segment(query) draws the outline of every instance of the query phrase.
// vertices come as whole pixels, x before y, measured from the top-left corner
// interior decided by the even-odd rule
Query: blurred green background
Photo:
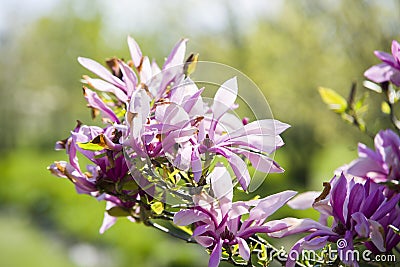
[[[331,179],[333,170],[355,158],[357,142],[372,143],[370,139],[329,111],[321,101],[316,88],[321,85],[333,88],[346,96],[353,81],[358,82],[361,96],[362,73],[370,66],[379,62],[372,53],[375,49],[390,51],[391,40],[400,38],[400,5],[398,1],[360,1],[282,1],[210,1],[98,1],[82,0],[12,1],[0,0],[0,182],[0,266],[74,266],[78,267],[129,266],[205,266],[209,257],[201,247],[185,244],[148,228],[120,219],[115,226],[103,235],[97,233],[103,218],[104,205],[87,196],[77,195],[70,182],[51,176],[45,168],[54,161],[66,159],[64,152],[53,152],[54,142],[68,136],[77,119],[90,124],[90,113],[81,94],[80,76],[88,73],[75,61],[78,56],[90,57],[101,62],[107,57],[129,58],[126,36],[131,35],[138,41],[145,54],[155,58],[160,63],[180,37],[189,37],[188,52],[199,52],[201,60],[220,62],[236,68],[250,77],[263,91],[276,118],[293,126],[283,135],[286,145],[276,153],[276,159],[287,171],[281,175],[269,175],[263,186],[256,192],[261,196],[285,189],[306,190],[320,190],[322,181]],[[372,132],[388,125],[388,118],[374,114],[367,125]],[[311,211],[296,212],[284,207],[274,218],[286,216],[317,216]],[[375,101],[370,101],[371,112],[374,105],[379,106],[379,97],[370,94]],[[279,240],[278,244],[290,244],[291,240]]]

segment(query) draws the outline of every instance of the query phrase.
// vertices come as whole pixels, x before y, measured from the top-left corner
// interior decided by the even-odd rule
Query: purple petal
[[[364,72],[364,76],[369,79],[377,83],[381,83],[384,82],[389,81],[394,72],[394,69],[390,66],[385,63],[382,63],[377,65],[373,66]]]
[[[182,210],[176,213],[173,220],[174,224],[178,225],[179,226],[184,226],[192,224],[192,223],[208,219],[209,217],[204,213],[200,211],[192,209],[187,209],[189,210]]]
[[[352,215],[360,209],[363,199],[364,201],[365,196],[365,192],[362,184],[355,184],[352,188],[349,196],[348,207],[347,222],[348,224],[350,220],[349,220]]]
[[[84,89],[84,96],[88,103],[91,108],[93,108],[97,109],[101,111],[105,117],[109,118],[112,122],[116,122],[118,123],[120,122],[118,118],[115,114],[100,98],[95,92],[89,89],[85,88]]]
[[[333,211],[335,218],[339,219],[343,224],[345,224],[344,215],[344,205],[347,194],[347,178],[342,174],[337,181],[333,186],[331,193],[331,203],[333,210]]]
[[[153,72],[152,74],[152,69],[149,58],[146,55],[143,59],[140,71],[140,82],[146,84],[148,84],[152,78]]]
[[[198,226],[197,226],[193,232],[192,236],[194,237],[199,236],[210,230],[210,225],[206,224]]]
[[[99,233],[102,234],[107,230],[114,225],[117,220],[117,218],[108,214],[108,211],[104,212],[104,217],[102,225],[100,228]],[[106,210],[112,209],[111,208],[116,206],[118,206],[117,205],[111,202],[107,201],[106,206]]]
[[[277,120],[269,119],[260,120],[254,121],[244,126],[233,132],[223,136],[217,142],[221,142],[225,140],[237,138],[250,135],[260,135],[275,136],[280,134],[284,131],[290,127],[290,125],[281,122]]]
[[[170,131],[173,130],[182,128],[190,122],[190,120],[189,116],[186,112],[181,106],[174,103],[170,103],[167,107],[163,106],[165,105],[157,106],[156,111],[156,120],[160,122],[163,126],[161,130],[161,133],[165,133]]]
[[[393,67],[397,66],[396,65],[396,62],[394,58],[391,54],[381,51],[374,51],[375,56],[379,58],[380,60],[389,65]],[[393,50],[393,46],[392,44],[392,48]]]
[[[227,159],[230,165],[236,176],[238,181],[243,189],[246,190],[250,182],[250,175],[248,171],[247,165],[239,156],[227,149],[223,148],[218,148],[217,152],[218,151],[222,152],[222,153]]]
[[[137,43],[132,37],[128,36],[127,40],[129,49],[130,51],[131,57],[135,67],[137,68],[140,65],[142,57],[142,53]]]
[[[239,153],[243,155],[249,159],[253,167],[259,171],[261,171],[265,173],[280,173],[284,172],[284,169],[280,167],[278,163],[277,163],[269,157],[263,154],[259,153],[257,153],[242,149],[235,150]]]
[[[211,186],[214,194],[214,197],[219,200],[223,198],[224,198],[228,199],[231,203],[233,196],[233,187],[231,178],[228,171],[227,170],[223,165],[216,165],[214,169],[210,175]],[[230,210],[230,205],[229,208]]]
[[[123,75],[123,81],[125,82],[126,86],[127,95],[130,96],[131,96],[133,92],[136,88],[137,80],[136,74],[133,71],[127,64],[120,60],[119,63],[121,68],[120,68]]]
[[[270,154],[280,147],[284,144],[282,139],[280,136],[258,135],[249,135],[247,136],[243,136],[225,141],[221,143],[217,142],[218,146],[241,146],[263,152],[269,154]]]
[[[350,175],[366,178],[368,177],[373,178],[368,174],[376,173],[380,173],[384,172],[384,171],[381,164],[380,164],[376,161],[368,157],[369,158],[359,158],[351,162],[347,170],[347,173],[352,174]]]
[[[186,45],[187,39],[181,39],[175,46],[166,60],[163,67],[163,70],[180,65],[181,65],[184,63],[184,59],[186,50]]]
[[[357,254],[354,253],[353,236],[352,232],[350,231],[346,231],[344,239],[346,242],[346,246],[339,246],[338,244],[338,252],[340,260],[344,263],[351,266],[357,267],[359,266],[357,260]]]
[[[399,68],[400,66],[400,44],[395,40],[393,40],[392,43],[391,50],[395,63],[394,67]]]
[[[244,239],[240,238],[236,238],[237,241],[239,246],[239,253],[242,258],[246,261],[248,261],[250,257],[250,249],[247,243]]]
[[[379,207],[385,199],[384,194],[383,196],[382,188],[378,188],[376,189],[375,189],[366,197],[360,210],[367,218],[371,217]]]
[[[126,116],[126,121],[131,125],[131,129],[133,137],[137,138],[140,136],[143,126],[146,122],[150,111],[150,98],[144,90],[140,89],[135,91],[134,92],[131,99]]]
[[[267,197],[261,200],[259,204],[250,211],[249,220],[265,221],[268,217],[281,207],[289,200],[295,195],[297,194],[297,192],[287,190],[289,191],[284,191]]]
[[[124,91],[110,83],[100,79],[93,79],[87,76],[84,76],[85,81],[91,86],[97,90],[104,92],[109,92],[115,95],[119,100],[123,102],[127,102],[128,98]]]
[[[303,193],[299,194],[289,201],[287,202],[288,206],[292,208],[293,209],[302,210],[307,209],[312,207],[312,205],[317,197],[322,193],[318,191],[310,191]]]
[[[321,224],[320,223],[310,219],[304,219],[292,218],[288,217],[290,218],[286,218],[279,220],[279,222],[284,223],[288,226],[284,229],[280,231],[276,231],[272,233],[268,234],[273,237],[279,238],[295,234],[300,233],[306,232],[310,230],[319,230],[320,233],[331,234],[333,234],[331,228]]]
[[[400,86],[400,71],[396,70],[396,72],[395,70],[390,78],[390,81],[397,86]]]
[[[118,78],[110,73],[106,68],[97,62],[91,59],[82,57],[78,57],[78,62],[84,67],[100,77],[101,78],[110,83],[124,90],[125,90],[125,86],[123,82]]]
[[[210,247],[213,243],[214,242],[214,238],[207,236],[197,236],[193,238],[197,241],[195,242],[199,243],[201,246],[206,247]]]
[[[381,218],[385,216],[397,206],[400,200],[400,194],[396,194],[396,195],[392,197],[389,201],[385,202],[382,203],[382,204],[377,210],[371,217],[370,219],[377,221],[381,219]]]
[[[384,238],[382,234],[384,231],[382,225],[381,225],[377,222],[373,220],[368,220],[370,224],[371,234],[371,240],[374,245],[382,252],[385,252],[386,250],[384,244]]]
[[[235,77],[224,82],[220,87],[216,93],[214,97],[214,101],[212,106],[213,116],[213,124],[215,125],[218,120],[233,106],[237,96],[238,91],[237,78]]]
[[[219,239],[217,244],[215,246],[212,252],[211,253],[208,267],[218,267],[219,265],[222,254],[222,248],[223,240]]]
[[[194,175],[194,180],[198,183],[201,177],[202,173],[202,164],[200,156],[197,148],[195,148],[192,153],[191,160],[191,165],[192,171]]]
[[[357,212],[353,214],[352,213],[351,218],[355,221],[355,225],[354,228],[359,236],[361,237],[368,238],[370,233],[370,229],[369,228],[370,226],[366,217],[361,212]]]

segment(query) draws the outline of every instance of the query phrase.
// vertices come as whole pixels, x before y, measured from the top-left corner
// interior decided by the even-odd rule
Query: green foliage
[[[337,113],[342,114],[346,111],[347,107],[347,103],[346,99],[333,90],[328,88],[321,87],[318,89],[321,97],[324,103],[326,103],[331,110]]]

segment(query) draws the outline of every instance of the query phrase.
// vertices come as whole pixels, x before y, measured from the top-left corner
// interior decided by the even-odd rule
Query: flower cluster
[[[67,139],[57,142],[56,149],[65,149],[69,160],[56,162],[48,168],[56,176],[68,179],[73,182],[78,193],[88,194],[107,203],[103,224],[100,229],[101,234],[114,224],[117,218],[121,216],[161,229],[166,229],[154,224],[153,219],[173,220],[176,225],[193,225],[193,236],[197,242],[211,250],[210,266],[218,266],[223,249],[231,253],[238,244],[241,258],[248,262],[250,255],[249,238],[256,233],[269,233],[289,227],[279,222],[265,222],[267,217],[293,197],[294,191],[286,191],[263,199],[232,203],[233,183],[238,182],[241,188],[246,191],[251,181],[248,164],[265,173],[284,171],[269,155],[284,144],[280,135],[290,126],[277,120],[266,119],[249,122],[247,118],[237,118],[231,112],[237,107],[238,83],[235,76],[221,85],[210,103],[203,99],[202,94],[205,88],[198,88],[196,83],[189,78],[197,62],[197,55],[192,54],[185,60],[186,44],[187,40],[183,39],[177,43],[161,68],[142,53],[134,38],[128,37],[131,60],[127,62],[114,58],[107,61],[108,69],[94,60],[82,57],[78,58],[79,63],[98,77],[83,76],[83,93],[94,118],[100,116],[104,127],[85,125],[80,121]],[[93,162],[87,166],[87,171],[82,170],[78,161],[78,153]],[[244,214],[249,214],[249,218],[242,220]],[[229,172],[234,174],[233,180]]]
[[[399,188],[400,172],[400,136],[391,130],[387,129],[379,131],[374,138],[375,151],[360,143],[358,147],[359,158],[336,170],[336,174],[329,183],[324,183],[324,190],[320,192],[307,192],[299,195],[287,204],[295,209],[303,209],[312,207],[320,213],[320,222],[307,219],[287,218],[281,221],[288,223],[289,227],[273,234],[274,237],[281,237],[303,232],[310,232],[310,234],[299,240],[292,248],[291,252],[297,255],[304,249],[318,250],[332,244],[336,246],[339,260],[343,263],[350,266],[359,266],[359,259],[354,257],[355,250],[368,250],[375,255],[382,254],[389,254],[400,244],[400,192]],[[398,94],[394,86],[400,86],[400,67],[399,63],[400,47],[397,41],[392,41],[392,55],[375,50],[375,55],[384,62],[367,70],[363,75],[382,86],[378,91],[387,93],[387,103],[391,110],[397,101],[394,97],[389,97],[390,94]],[[392,111],[390,111],[393,125],[399,131],[397,119]],[[296,262],[294,258],[289,258],[285,266],[294,266]]]
[[[182,39],[177,43],[161,67],[142,53],[134,38],[127,37],[131,58],[128,62],[114,57],[106,61],[108,68],[89,58],[78,58],[79,63],[98,77],[83,76],[83,93],[94,118],[101,117],[101,126],[86,125],[79,121],[67,138],[56,143],[56,150],[65,149],[69,160],[55,162],[47,168],[56,176],[69,179],[75,186],[78,193],[89,195],[106,202],[106,212],[99,232],[103,233],[115,223],[118,217],[125,217],[134,222],[140,222],[190,242],[195,242],[205,247],[210,254],[209,267],[217,267],[222,260],[237,266],[253,266],[252,256],[257,258],[258,265],[267,266],[273,259],[290,267],[302,262],[287,256],[285,261],[277,257],[278,252],[269,241],[262,239],[259,234],[265,234],[268,238],[278,238],[299,233],[309,233],[293,246],[291,252],[300,252],[305,249],[317,250],[344,240],[348,246],[338,246],[340,262],[357,267],[359,262],[342,255],[355,249],[367,249],[376,254],[389,253],[399,244],[400,212],[398,187],[400,175],[400,137],[391,130],[380,131],[375,138],[375,152],[363,144],[359,144],[359,158],[342,168],[321,192],[308,192],[295,197],[295,191],[284,191],[263,198],[233,201],[236,190],[247,191],[251,181],[249,167],[264,173],[280,173],[284,170],[270,156],[285,143],[280,136],[290,126],[275,119],[263,119],[250,122],[248,118],[237,118],[232,111],[237,108],[238,80],[234,77],[224,82],[209,102],[202,94],[207,88],[199,88],[197,83],[190,78],[196,67],[198,55],[192,54],[185,58],[187,39]],[[373,67],[365,73],[366,77],[387,87],[389,83],[400,86],[400,45],[394,41],[391,55],[381,52],[375,53],[384,63]],[[268,221],[269,216],[287,203],[294,209],[312,207],[322,214],[319,222],[310,219],[286,218]],[[78,158],[91,161],[84,171],[80,166]],[[165,220],[162,226],[155,220]]]

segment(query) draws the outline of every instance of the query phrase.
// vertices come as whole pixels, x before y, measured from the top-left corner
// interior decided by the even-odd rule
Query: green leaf
[[[153,202],[155,203],[151,204],[151,209],[158,215],[159,215],[163,212],[164,208],[163,203],[159,202]]]
[[[331,89],[322,87],[319,87],[319,92],[322,99],[324,103],[326,103],[330,109],[337,113],[343,113],[346,111],[347,107],[347,102],[345,98],[340,95],[335,91]]]
[[[173,172],[168,174],[168,179],[171,180],[175,185],[179,180],[179,178],[177,177],[178,179],[175,179],[175,176],[180,173],[180,170],[179,169],[175,169]]]
[[[123,191],[124,190],[128,190],[131,191],[138,190],[138,185],[134,180],[131,180],[124,182],[122,186]]]
[[[381,111],[385,114],[390,114],[391,110],[391,109],[388,103],[386,102],[382,102],[381,105]]]
[[[104,149],[108,149],[105,138],[103,134],[100,134],[92,140],[88,142],[85,143],[79,142],[77,144],[79,147],[85,150],[95,151],[99,151]]]
[[[113,207],[108,210],[107,209],[107,213],[111,216],[116,217],[125,217],[130,216],[130,215],[129,211],[121,207],[115,206],[117,207]]]

